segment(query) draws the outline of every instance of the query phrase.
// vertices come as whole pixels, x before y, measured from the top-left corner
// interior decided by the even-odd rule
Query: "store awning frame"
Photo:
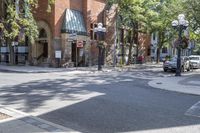
[[[70,9],[66,9],[65,11],[65,15],[64,16],[62,25],[61,29],[61,33],[66,33],[70,34],[75,33],[78,35],[82,35],[87,36],[87,32],[83,16],[82,12],[75,10]]]

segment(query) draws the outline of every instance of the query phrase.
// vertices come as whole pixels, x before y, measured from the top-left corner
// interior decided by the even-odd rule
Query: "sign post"
[[[61,54],[61,50],[56,50],[55,53],[55,57],[58,61],[58,68],[60,66]]]
[[[83,41],[77,41],[76,44],[76,67],[78,67],[78,48],[82,48],[83,46]]]
[[[67,40],[69,42],[74,42],[72,41],[76,40],[77,36],[77,33],[71,33],[73,34],[69,34],[69,36]]]

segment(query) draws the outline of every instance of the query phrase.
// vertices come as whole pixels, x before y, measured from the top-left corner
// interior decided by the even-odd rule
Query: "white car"
[[[200,56],[198,55],[193,55],[189,56],[191,64],[191,67],[194,68],[200,68]]]

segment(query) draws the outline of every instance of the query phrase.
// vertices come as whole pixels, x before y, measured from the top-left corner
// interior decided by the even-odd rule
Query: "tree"
[[[158,3],[159,0],[155,0],[151,1],[147,0],[122,0],[124,1],[116,0],[110,0],[110,2],[118,4],[118,9],[120,21],[122,26],[127,28],[130,32],[129,36],[131,37],[130,42],[128,59],[130,64],[130,62],[132,57],[132,49],[134,44],[136,44],[137,50],[136,56],[138,56],[138,47],[139,43],[138,39],[139,33],[147,33],[149,29],[148,27],[149,23],[151,23],[155,20],[153,19],[149,19],[151,18],[155,15],[156,15],[154,8]]]
[[[171,44],[170,43],[170,42],[174,36],[174,34],[178,34],[172,29],[171,22],[175,19],[177,19],[178,14],[186,12],[183,9],[183,4],[181,0],[162,0],[157,6],[156,4],[155,10],[157,13],[157,15],[151,18],[155,20],[154,22],[149,24],[149,26],[151,30],[151,32],[156,32],[158,37],[157,48],[157,52],[156,50],[157,57],[156,62],[158,63],[160,59],[160,50],[161,50],[163,46]]]
[[[4,17],[0,18],[0,37],[1,41],[5,41],[8,43],[11,50],[11,58],[14,58],[13,52],[15,51],[11,45],[12,43],[10,42],[24,42],[25,40],[25,36],[27,36],[30,42],[33,42],[38,36],[38,31],[36,23],[33,16],[32,12],[36,7],[37,9],[38,0],[14,0],[16,1],[10,0],[1,0],[2,3],[5,4],[6,11]],[[54,3],[54,0],[48,0],[48,6],[49,4],[47,11],[51,11],[50,10],[51,5]],[[10,60],[13,61],[13,59]]]
[[[184,9],[185,7],[187,17],[190,21],[190,26],[193,31],[196,31],[200,29],[200,8],[199,10],[200,5],[200,1],[198,0],[186,0],[182,3],[184,4]]]
[[[189,19],[190,27],[190,38],[191,42],[195,43],[196,45],[194,51],[195,54],[200,54],[200,8],[199,10],[200,5],[200,1],[198,0],[185,0],[184,3],[184,7],[187,11],[186,14],[188,21]]]

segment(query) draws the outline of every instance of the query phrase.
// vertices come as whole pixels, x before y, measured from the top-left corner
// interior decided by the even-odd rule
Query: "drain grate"
[[[8,115],[0,112],[0,120],[6,119],[12,117]]]

